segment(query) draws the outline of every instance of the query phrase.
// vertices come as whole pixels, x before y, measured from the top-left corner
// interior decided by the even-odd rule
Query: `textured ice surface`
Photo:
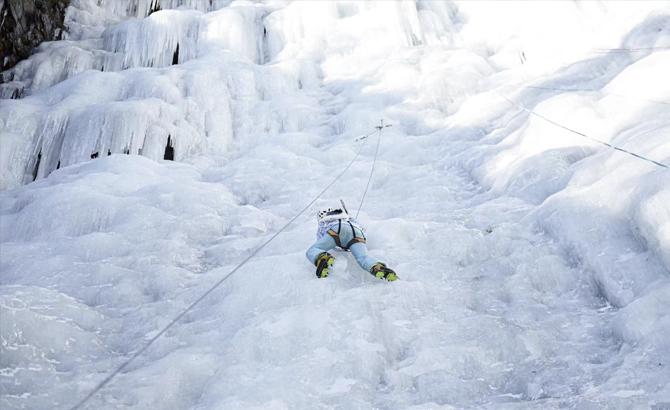
[[[391,284],[371,278],[346,253],[338,253],[330,278],[318,281],[303,254],[315,235],[314,207],[142,354],[86,405],[91,409],[426,409],[449,408],[521,409],[663,409],[670,405],[670,184],[667,170],[573,134],[521,109],[526,108],[578,132],[670,165],[670,84],[666,79],[670,58],[669,3],[340,2],[160,1],[163,10],[150,14],[150,2],[76,1],[67,13],[71,30],[67,40],[45,44],[12,72],[14,83],[3,84],[3,93],[24,86],[21,100],[1,100],[0,285],[0,402],[3,408],[68,409],[280,228],[342,171],[363,143],[354,141],[384,119],[393,126],[384,130],[371,188],[359,218],[367,226],[369,251],[398,271],[401,280]],[[356,210],[366,183],[377,140],[371,136],[357,161],[316,205],[336,205],[340,198]],[[162,161],[169,137],[177,161]]]

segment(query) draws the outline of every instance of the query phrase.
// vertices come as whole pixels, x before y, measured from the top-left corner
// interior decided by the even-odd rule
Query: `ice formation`
[[[330,278],[318,281],[303,256],[316,230],[313,216],[303,216],[150,347],[83,408],[240,409],[374,408],[381,409],[485,408],[490,409],[663,409],[670,406],[670,186],[668,169],[601,145],[596,139],[670,166],[670,81],[670,2],[333,2],[161,0],[159,9],[154,1],[75,0],[66,17],[70,30],[63,41],[42,44],[30,58],[2,75],[0,110],[0,269],[0,403],[3,408],[70,408],[314,198],[353,158],[366,134],[384,117],[386,124],[371,188],[359,218],[367,225],[370,252],[397,270],[401,280],[392,284],[376,281],[340,252]],[[366,185],[377,138],[371,135],[359,159],[317,205],[343,200],[355,208]]]

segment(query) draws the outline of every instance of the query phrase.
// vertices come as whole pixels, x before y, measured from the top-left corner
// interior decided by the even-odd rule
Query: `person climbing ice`
[[[351,251],[359,265],[375,277],[389,281],[395,281],[398,277],[394,271],[386,267],[386,265],[373,257],[369,256],[366,244],[365,229],[360,223],[349,215],[343,202],[341,208],[328,208],[321,210],[317,213],[318,226],[317,235],[317,241],[306,252],[307,259],[316,266],[316,276],[321,279],[328,276],[329,268],[333,265],[335,258],[327,252],[336,247]]]

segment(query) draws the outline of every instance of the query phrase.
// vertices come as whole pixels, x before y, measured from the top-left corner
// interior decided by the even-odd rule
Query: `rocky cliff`
[[[34,47],[45,41],[60,39],[65,28],[64,24],[65,12],[71,0],[0,0],[0,13],[1,17],[0,30],[0,72],[12,67],[17,63],[29,56]]]

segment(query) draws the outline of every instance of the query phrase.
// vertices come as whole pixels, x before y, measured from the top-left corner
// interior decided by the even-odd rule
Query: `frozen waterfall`
[[[384,130],[372,182],[359,219],[366,225],[369,252],[395,269],[402,280],[387,284],[362,271],[348,253],[338,252],[330,277],[318,280],[303,253],[314,242],[316,208],[344,202],[356,209],[366,186],[377,141],[374,133],[356,161],[313,207],[180,320],[83,406],[88,409],[554,409],[670,409],[670,179],[670,91],[670,2],[513,2],[371,1],[73,0],[65,16],[69,30],[63,40],[41,44],[30,57],[2,74],[0,93],[0,404],[3,409],[70,409],[189,306],[279,230],[344,170],[380,119],[393,126]]]

